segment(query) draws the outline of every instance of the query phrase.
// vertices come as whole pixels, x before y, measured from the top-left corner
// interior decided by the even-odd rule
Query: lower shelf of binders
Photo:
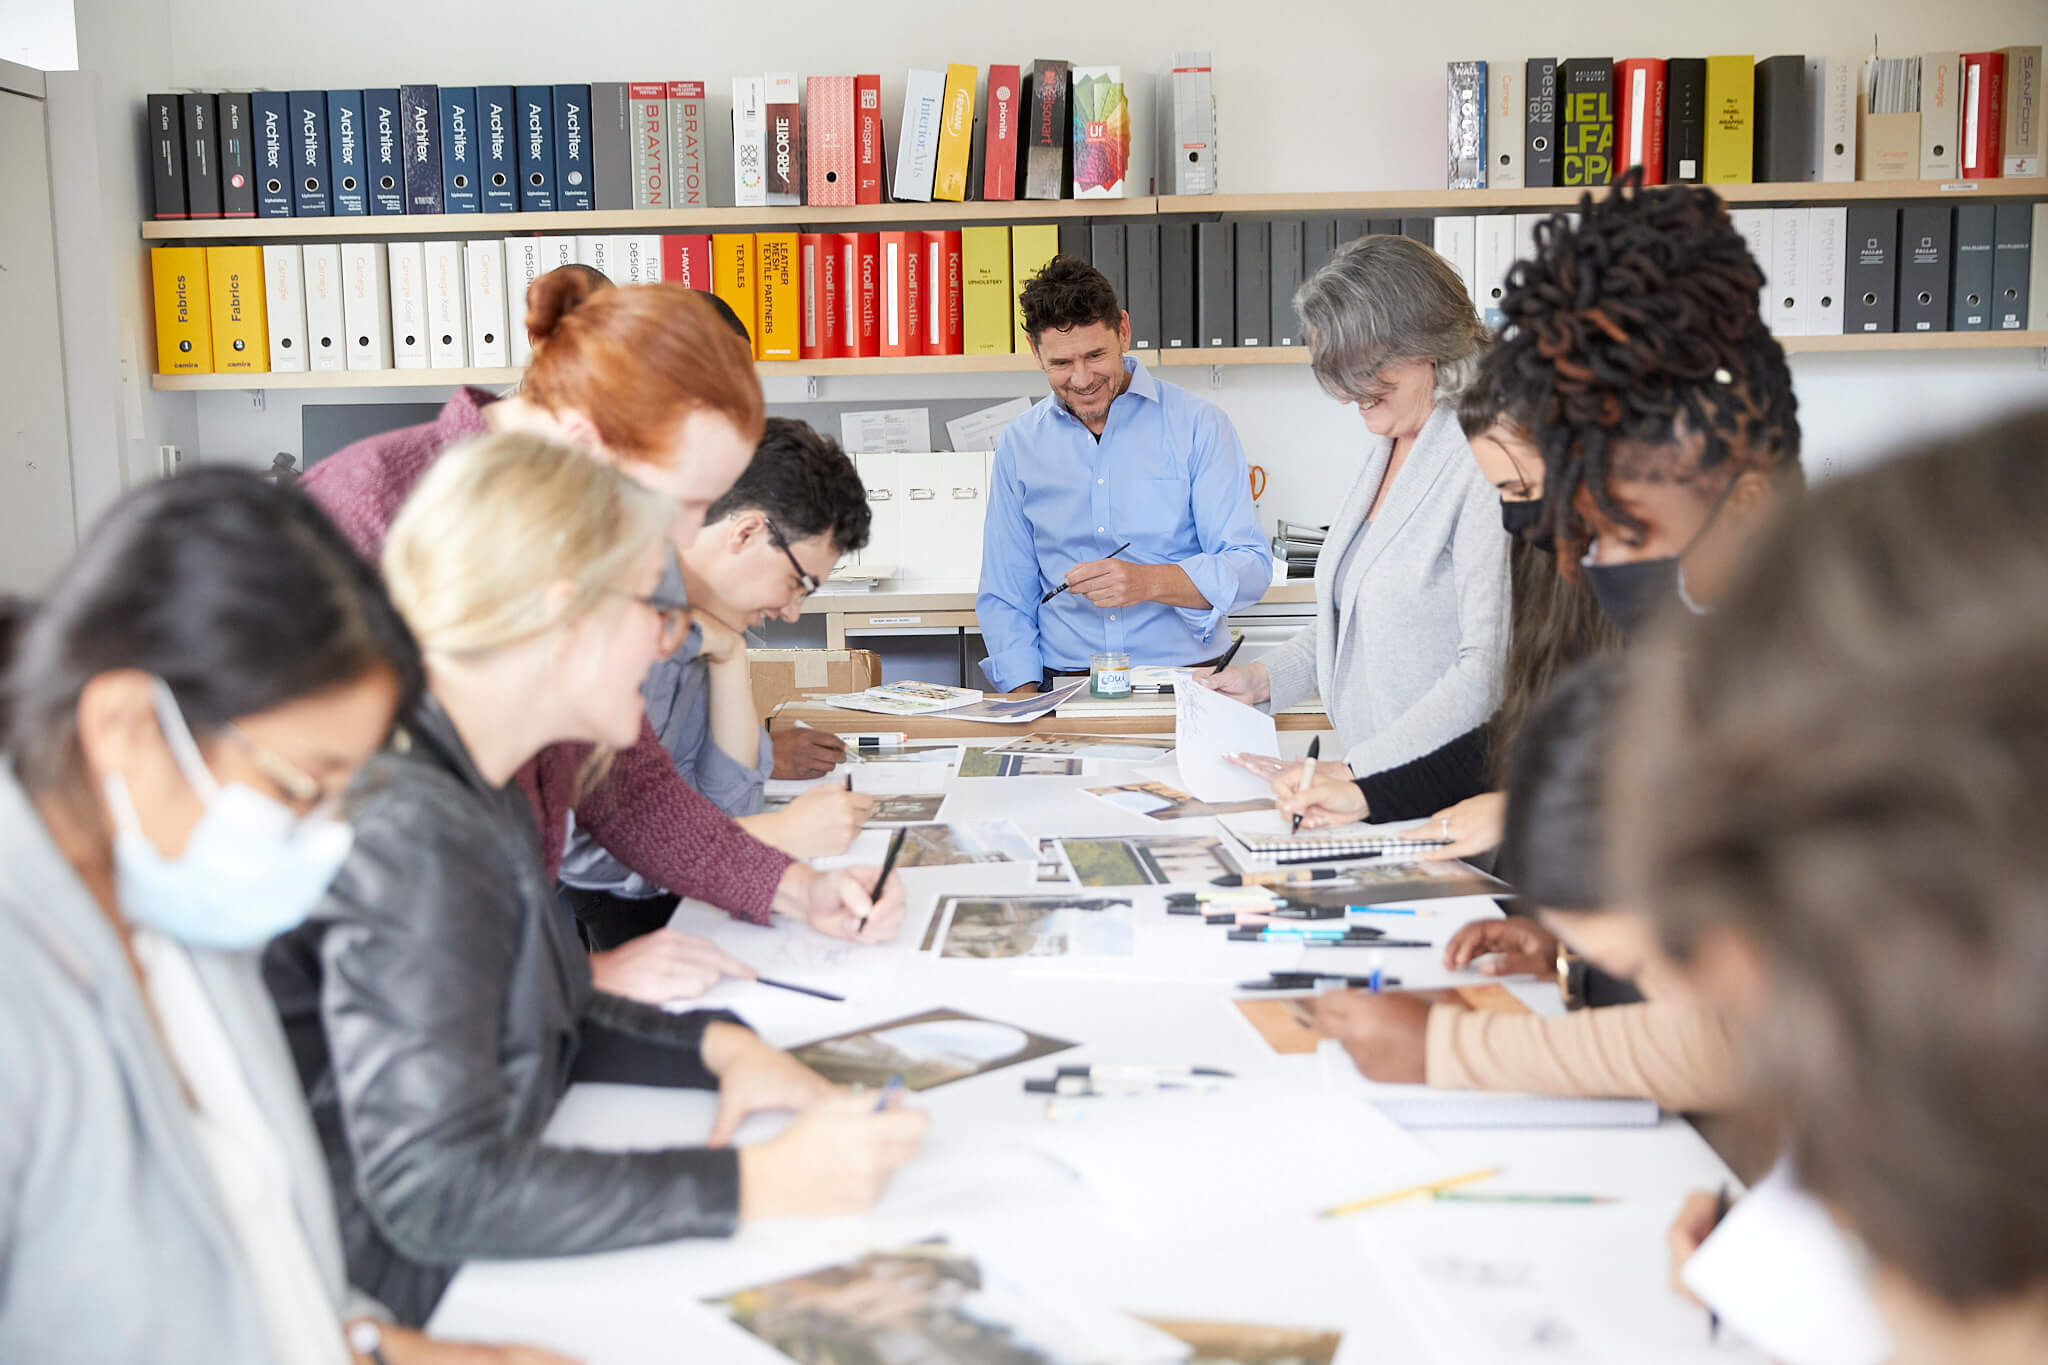
[[[153,375],[152,388],[161,391],[336,389],[479,386],[488,388],[516,385],[522,370],[509,367],[447,370],[422,369],[324,372]],[[2048,348],[2048,331],[1993,331],[1780,337],[1787,353],[1853,353]],[[1031,355],[1006,355],[851,358],[757,363],[762,378],[940,374],[1031,371],[1037,367]],[[1296,346],[1175,349],[1132,352],[1147,363],[1162,368],[1307,364],[1308,348]]]

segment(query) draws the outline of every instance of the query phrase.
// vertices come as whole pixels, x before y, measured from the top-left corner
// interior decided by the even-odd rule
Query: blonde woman
[[[677,1014],[593,990],[589,962],[555,899],[552,879],[514,775],[543,746],[574,741],[598,746],[582,780],[596,782],[608,751],[634,742],[642,723],[641,679],[687,628],[686,613],[652,599],[676,504],[605,466],[537,436],[508,433],[444,453],[397,517],[383,552],[384,579],[426,656],[428,692],[405,721],[406,744],[368,766],[351,791],[356,847],[310,923],[272,948],[267,972],[324,1135],[355,1281],[408,1322],[423,1322],[463,1259],[583,1254],[680,1237],[730,1234],[738,1218],[865,1209],[920,1141],[925,1115],[843,1095],[720,1010]],[[541,1135],[572,1078],[719,1089],[721,1102],[708,1147],[615,1154],[549,1146]],[[768,1109],[802,1111],[781,1137],[738,1153],[725,1144],[745,1116]],[[870,934],[894,934],[881,906]]]

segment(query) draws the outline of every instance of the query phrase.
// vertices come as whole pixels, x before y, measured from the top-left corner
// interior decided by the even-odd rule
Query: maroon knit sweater
[[[668,753],[644,718],[638,742],[617,755],[606,780],[580,803],[572,800],[577,773],[593,747],[582,743],[552,744],[513,777],[535,815],[550,877],[557,875],[567,837],[567,816],[573,808],[577,824],[632,871],[679,894],[720,906],[739,918],[766,924],[775,888],[791,859],[753,838],[679,776]],[[386,533],[408,495],[434,459],[448,446],[486,431],[481,411],[494,397],[475,388],[459,389],[433,422],[383,433],[353,444],[314,464],[300,484],[367,558],[378,560]]]

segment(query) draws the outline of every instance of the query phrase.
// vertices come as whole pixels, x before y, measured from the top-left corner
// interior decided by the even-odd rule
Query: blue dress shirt
[[[1006,691],[1039,680],[1043,670],[1085,671],[1093,652],[1126,651],[1134,664],[1185,665],[1219,654],[1223,619],[1260,598],[1271,582],[1271,557],[1252,508],[1246,459],[1234,429],[1222,410],[1175,385],[1157,380],[1134,356],[1124,356],[1129,387],[1113,401],[1100,441],[1051,394],[1010,424],[998,440],[991,480],[976,612],[988,655],[981,668],[995,688]],[[1075,591],[1039,602],[1078,563],[1101,559],[1128,540],[1132,547],[1119,557],[1135,563],[1179,565],[1211,606],[1191,609],[1147,602],[1111,609],[1098,608]]]

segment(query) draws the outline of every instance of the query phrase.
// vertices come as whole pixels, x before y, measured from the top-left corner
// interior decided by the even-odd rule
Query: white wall
[[[1058,56],[1156,72],[1182,47],[1211,50],[1219,112],[1219,173],[1224,191],[1260,192],[1429,187],[1442,183],[1443,63],[1465,57],[1515,58],[1561,48],[1594,52],[1822,51],[1859,56],[1876,36],[1887,53],[2048,41],[2048,9],[2035,0],[1983,0],[1939,7],[1922,0],[1726,0],[1711,6],[1618,6],[1579,0],[1536,6],[1509,0],[1427,5],[1315,0],[1264,6],[1221,0],[1131,0],[1095,6],[974,5],[933,0],[784,0],[774,7],[628,0],[568,12],[552,0],[358,0],[335,18],[300,5],[178,0],[171,24],[159,0],[77,0],[83,64],[94,66],[84,35],[132,26],[165,43],[164,83],[197,88],[333,87],[421,78],[456,83],[706,76],[714,82],[773,63],[800,72],[882,70],[886,103],[898,103],[906,67]],[[1949,427],[1993,407],[2048,401],[2048,374],[2035,352],[1800,357],[1793,363],[1814,472],[1859,463],[1910,431]],[[1269,469],[1265,514],[1307,520],[1332,504],[1351,477],[1359,420],[1323,397],[1303,368],[1228,368],[1213,391],[1203,370],[1173,376],[1220,401],[1236,422],[1252,459]],[[267,465],[271,451],[298,448],[295,395],[274,393],[262,414],[241,394],[202,394],[198,406],[200,448],[208,458],[248,458]],[[899,402],[926,395],[1041,393],[1035,375],[821,380],[834,401]],[[770,380],[771,400],[801,398],[799,381]],[[136,83],[121,93],[138,103],[146,89]]]
[[[46,71],[72,70],[78,66],[78,57],[72,0],[0,0],[0,59]]]

